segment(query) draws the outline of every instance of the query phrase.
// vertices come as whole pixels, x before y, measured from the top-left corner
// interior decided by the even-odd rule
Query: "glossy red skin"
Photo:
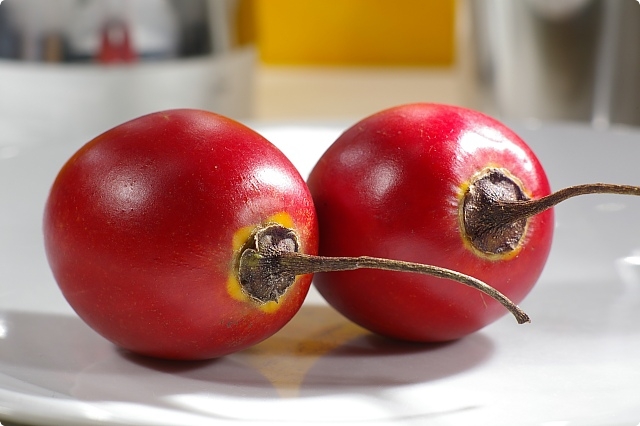
[[[364,119],[344,132],[319,160],[307,181],[315,201],[320,228],[320,255],[347,256],[367,255],[436,265],[469,274],[490,284],[518,303],[529,293],[542,271],[550,250],[553,230],[553,213],[550,209],[530,220],[522,248],[515,256],[492,259],[477,254],[464,242],[459,223],[459,202],[462,189],[476,173],[489,166],[506,168],[521,180],[528,195],[535,199],[551,193],[548,180],[533,152],[514,132],[492,118],[467,109],[435,104],[409,104],[385,110]],[[454,340],[478,330],[507,313],[504,307],[480,292],[458,283],[421,275],[373,270],[359,270],[339,273],[316,274],[314,283],[326,300],[345,316],[373,332],[399,339],[424,342]]]
[[[82,319],[99,333],[119,346],[140,354],[171,359],[204,359],[218,357],[250,346],[274,334],[298,311],[309,289],[311,276],[301,276],[279,301],[275,312],[264,312],[253,299],[238,300],[230,295],[227,286],[230,274],[234,274],[237,251],[233,247],[233,238],[238,230],[268,222],[272,215],[284,212],[289,215],[300,238],[302,252],[317,254],[317,222],[311,197],[304,181],[289,160],[275,147],[258,134],[237,122],[208,112],[193,110],[173,110],[148,115],[115,127],[86,144],[64,165],[53,185],[45,208],[44,223],[45,248],[52,271],[66,299]]]

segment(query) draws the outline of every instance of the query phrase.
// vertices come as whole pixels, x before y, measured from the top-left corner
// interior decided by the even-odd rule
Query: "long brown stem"
[[[281,255],[280,264],[288,270],[297,275],[321,272],[327,272],[363,269],[375,269],[393,271],[418,273],[455,281],[483,292],[500,303],[511,312],[519,324],[530,322],[529,316],[502,293],[480,280],[468,275],[455,271],[437,266],[365,256],[355,257],[332,257],[312,256],[294,252],[286,252]]]
[[[527,219],[540,213],[570,198],[587,194],[607,194],[640,195],[640,187],[636,186],[599,183],[572,186],[538,199],[528,199],[523,188],[516,178],[504,169],[489,168],[483,171],[470,185],[461,203],[461,228],[463,235],[477,252],[490,256],[499,256],[513,251],[520,247],[527,228]]]
[[[600,183],[592,183],[573,186],[562,189],[544,197],[536,199],[517,201],[497,201],[495,208],[500,211],[499,220],[501,225],[505,225],[534,216],[550,208],[567,199],[582,195],[593,194],[608,194],[631,195],[640,196],[640,187],[636,186]]]
[[[483,292],[500,303],[511,312],[520,324],[530,322],[529,316],[502,293],[480,280],[453,270],[430,265],[364,256],[358,257],[326,257],[303,254],[298,251],[298,241],[294,231],[276,224],[272,224],[258,230],[240,256],[238,268],[239,281],[245,291],[252,297],[260,302],[277,301],[280,297],[295,280],[295,276],[320,272],[344,271],[365,268],[418,273],[456,281]]]

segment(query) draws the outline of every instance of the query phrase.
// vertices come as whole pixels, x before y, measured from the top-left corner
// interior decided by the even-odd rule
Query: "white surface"
[[[216,55],[190,58],[179,60],[145,61],[133,64],[104,66],[90,63],[48,64],[7,60],[0,59],[0,148],[8,134],[24,133],[26,128],[31,133],[39,132],[48,137],[49,128],[67,125],[74,128],[95,129],[99,132],[141,115],[163,109],[180,108],[199,108],[213,111],[235,118],[243,118],[251,115],[253,92],[253,81],[256,53],[253,48],[243,48]]]
[[[567,201],[557,209],[557,231],[551,258],[539,283],[522,305],[534,322],[520,327],[508,316],[480,332],[452,344],[429,346],[394,343],[373,337],[336,314],[313,293],[294,320],[279,333],[254,348],[216,361],[177,364],[126,356],[86,327],[64,302],[48,270],[41,241],[41,214],[47,190],[62,163],[91,135],[53,132],[47,142],[22,138],[2,139],[0,146],[0,376],[0,421],[42,425],[242,425],[246,424],[501,425],[589,426],[636,425],[640,422],[640,228],[640,199],[618,196],[590,196]],[[567,125],[513,126],[539,154],[555,189],[572,184],[599,181],[640,184],[640,132],[633,131],[598,132]],[[258,129],[286,152],[306,177],[318,157],[344,127],[269,125]]]

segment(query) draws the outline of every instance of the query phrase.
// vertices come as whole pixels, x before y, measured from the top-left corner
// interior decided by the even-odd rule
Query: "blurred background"
[[[31,137],[48,137],[52,128],[79,128],[96,133],[144,113],[168,108],[187,107],[208,109],[245,121],[355,121],[380,109],[403,103],[423,101],[450,103],[479,109],[502,119],[576,121],[602,128],[613,124],[640,125],[640,5],[637,0],[257,0],[5,0],[0,3],[0,144],[28,132]]]

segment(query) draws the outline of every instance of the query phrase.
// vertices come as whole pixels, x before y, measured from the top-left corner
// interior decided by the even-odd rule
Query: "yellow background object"
[[[275,64],[345,65],[451,65],[454,59],[455,0],[255,0],[256,37],[261,59],[264,63]]]

